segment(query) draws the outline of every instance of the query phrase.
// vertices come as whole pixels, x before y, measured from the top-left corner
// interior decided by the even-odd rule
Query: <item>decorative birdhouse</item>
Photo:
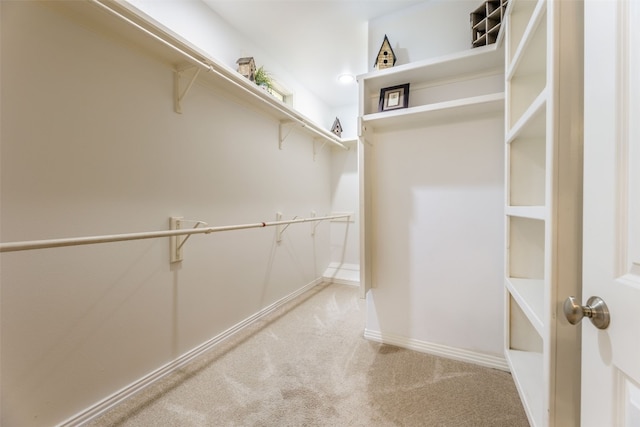
[[[379,70],[393,67],[396,62],[396,56],[386,35],[385,36],[382,45],[378,53],[374,68],[377,68]]]
[[[343,130],[340,122],[337,116],[330,131],[339,137],[341,137],[342,130]]]
[[[255,79],[256,65],[253,57],[244,57],[237,60],[238,67],[237,71],[242,75],[248,79],[253,82]]]

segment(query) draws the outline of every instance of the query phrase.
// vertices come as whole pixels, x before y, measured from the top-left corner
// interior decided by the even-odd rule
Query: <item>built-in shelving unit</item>
[[[492,44],[497,42],[501,34],[500,32],[506,9],[509,0],[486,0],[479,7],[470,14],[471,27],[472,31],[472,47],[477,47]]]
[[[360,111],[361,127],[374,131],[425,124],[473,114],[492,113],[504,109],[504,50],[494,45],[436,58],[407,64],[358,76],[360,88]],[[382,112],[378,111],[379,98],[382,89],[406,83],[410,84],[408,108]]]
[[[246,104],[279,121],[281,128],[295,125],[304,131],[333,144],[346,149],[343,140],[252,83],[231,68],[211,57],[161,24],[126,2],[95,0],[79,0],[81,1],[48,2],[49,6],[76,19],[94,30],[103,32],[145,52],[172,67],[175,73],[174,87],[167,89],[174,92],[175,106],[176,112],[181,112],[183,101],[187,100],[189,88],[195,80],[207,85],[213,86],[238,102]],[[283,137],[277,143],[282,145]]]
[[[375,216],[372,205],[376,191],[375,169],[373,155],[377,141],[376,134],[408,129],[426,129],[435,125],[463,122],[481,117],[499,116],[504,114],[504,49],[500,43],[490,45],[372,72],[358,76],[359,90],[359,135],[358,154],[359,159],[361,247],[360,279],[363,296],[374,284],[373,268],[376,250],[375,227]],[[408,107],[389,111],[378,111],[380,97],[382,89],[410,83]]]
[[[581,127],[582,107],[580,82],[582,77],[580,10],[579,2],[565,2],[550,0],[511,0],[505,16],[506,82],[505,140],[506,144],[506,241],[505,290],[506,356],[530,422],[532,426],[579,426],[579,334],[563,321],[559,301],[568,296],[580,294],[581,208],[581,133],[575,131]]]

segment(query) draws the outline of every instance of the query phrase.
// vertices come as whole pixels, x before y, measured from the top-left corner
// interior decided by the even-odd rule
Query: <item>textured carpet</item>
[[[509,373],[368,341],[362,337],[364,324],[364,301],[359,298],[357,287],[330,284],[316,287],[179,371],[174,373],[88,424],[92,426],[459,426],[517,427],[529,425]]]

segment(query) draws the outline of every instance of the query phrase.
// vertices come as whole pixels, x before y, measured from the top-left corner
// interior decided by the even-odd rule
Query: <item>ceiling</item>
[[[370,71],[367,58],[368,48],[367,24],[369,20],[421,3],[426,0],[204,0],[214,11],[270,57],[272,61],[288,70],[296,79],[333,109],[357,104],[357,83],[344,84],[338,81],[338,76],[345,73],[355,75]],[[256,58],[259,67],[264,62]]]

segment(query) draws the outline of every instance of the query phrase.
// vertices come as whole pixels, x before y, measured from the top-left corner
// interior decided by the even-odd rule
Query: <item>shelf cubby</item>
[[[511,349],[506,351],[506,356],[517,387],[521,396],[523,397],[523,405],[532,426],[539,426],[544,425],[544,397],[540,392],[544,387],[544,356],[542,352],[523,351]]]
[[[508,188],[507,197],[508,206],[544,206],[546,195],[546,145],[543,137],[518,137],[507,146],[509,163],[508,167],[510,171],[507,184]]]
[[[507,277],[512,278],[536,279],[540,280],[544,279],[545,271],[545,222],[540,220],[520,217],[511,216],[507,218],[508,222],[508,244],[509,249]]]
[[[534,421],[532,425],[541,425],[545,406],[543,400],[544,396],[540,392],[544,386],[544,341],[537,327],[531,322],[531,313],[526,313],[521,302],[517,301],[509,291],[507,295],[508,300],[507,307],[509,321],[508,326],[508,345],[505,354],[517,388],[523,399],[523,406],[529,419]]]
[[[525,112],[543,92],[546,87],[546,57],[544,54],[546,47],[546,14],[544,14],[540,24],[534,27],[529,43],[523,43],[514,60],[507,68],[507,83],[509,90],[512,94],[510,106],[508,113],[508,124],[511,126],[515,125]]]
[[[533,279],[507,278],[506,285],[510,295],[513,300],[512,303],[516,303],[517,307],[511,310],[519,310],[527,319],[529,323],[537,333],[537,335],[532,335],[533,341],[537,342],[544,333],[544,281]],[[541,347],[537,343],[534,347],[541,352]],[[515,347],[521,348],[522,344]]]
[[[515,138],[546,138],[546,116],[547,92],[545,88],[528,107],[515,124],[514,124],[507,129],[505,140],[507,144],[511,143]],[[510,103],[513,101],[509,99]]]
[[[544,0],[536,1],[527,0],[523,1],[512,2],[510,6],[509,18],[510,22],[509,38],[510,38],[509,48],[506,53],[507,57],[507,67],[512,63],[518,49],[522,42],[527,40],[529,28],[535,22],[532,18],[536,9],[540,7]]]
[[[510,313],[509,334],[509,349],[523,351],[538,353],[543,353],[543,341],[541,335],[531,322],[529,317],[523,310],[518,302],[514,299],[512,295],[509,295],[509,309]]]

